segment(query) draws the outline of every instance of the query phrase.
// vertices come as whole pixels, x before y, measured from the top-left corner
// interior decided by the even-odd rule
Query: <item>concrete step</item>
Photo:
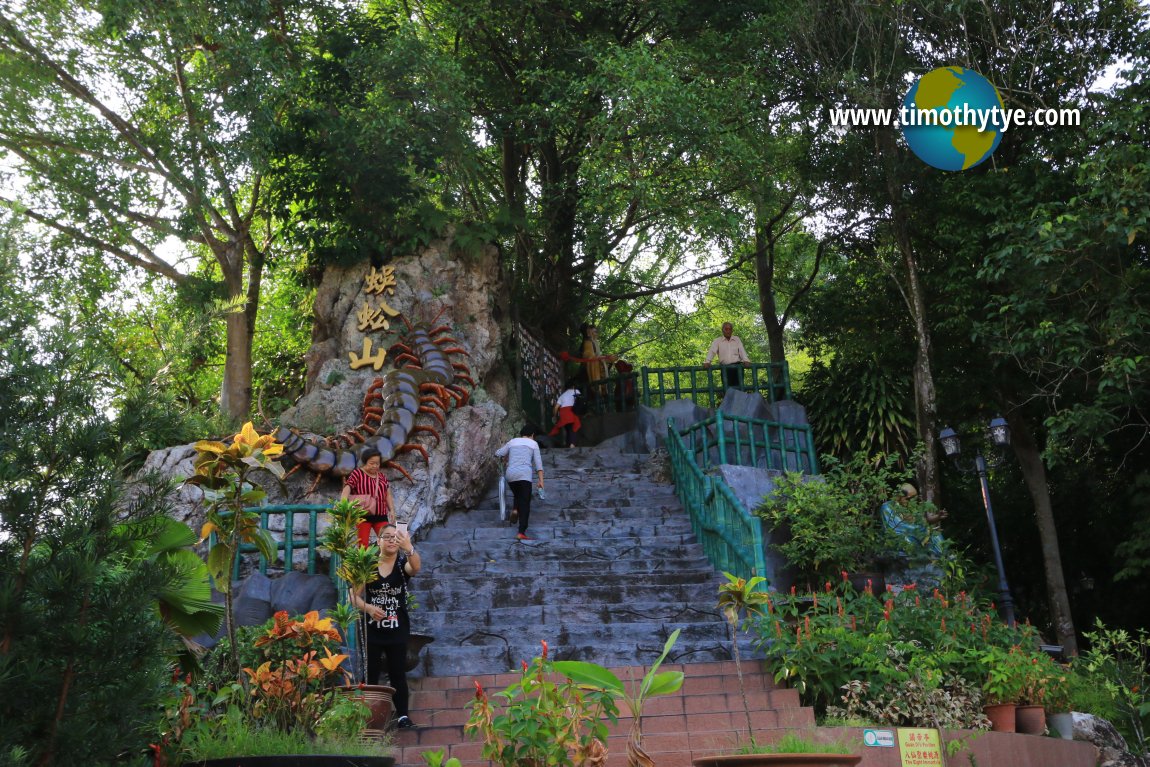
[[[620,585],[589,574],[582,584],[569,585],[551,582],[543,577],[533,581],[521,578],[506,582],[503,576],[479,579],[473,589],[455,588],[449,583],[413,586],[412,590],[421,605],[429,611],[450,612],[471,610],[480,604],[529,608],[546,605],[562,605],[568,608],[575,607],[582,613],[601,615],[606,621],[617,615],[621,618],[629,617],[627,613],[615,611],[614,607],[631,604],[654,605],[665,603],[695,605],[714,604],[717,582],[713,579],[682,583],[669,582],[664,584],[634,583]]]
[[[454,553],[448,554],[436,560],[427,555],[420,575],[413,582],[413,588],[418,592],[422,587],[421,580],[434,575],[448,578],[462,565],[469,567],[468,571],[478,575],[486,573],[491,575],[520,574],[536,577],[564,574],[573,575],[588,573],[600,575],[607,578],[613,575],[625,575],[661,577],[682,571],[698,572],[700,567],[707,567],[704,572],[714,575],[714,571],[708,564],[700,565],[696,562],[682,564],[659,559],[607,558],[580,549],[578,559],[519,557],[510,560],[501,556],[493,559],[486,557],[471,557],[465,559]]]

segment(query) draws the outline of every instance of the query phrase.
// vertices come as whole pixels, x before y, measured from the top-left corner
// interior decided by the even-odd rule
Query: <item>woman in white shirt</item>
[[[530,423],[521,428],[520,437],[511,439],[495,452],[496,457],[506,458],[507,463],[505,477],[513,493],[514,501],[511,517],[512,522],[518,520],[518,540],[530,540],[526,534],[530,514],[532,475],[537,474],[537,487],[542,491],[544,487],[543,469],[540,451],[535,438],[536,428]]]
[[[566,389],[559,395],[553,408],[553,417],[556,422],[548,436],[552,437],[556,436],[562,431],[564,435],[564,444],[569,448],[575,447],[575,433],[581,429],[581,420],[574,410],[576,399],[581,392],[575,387],[573,382],[568,382]]]

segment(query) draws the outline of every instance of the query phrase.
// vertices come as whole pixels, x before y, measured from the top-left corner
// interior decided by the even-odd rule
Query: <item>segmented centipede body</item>
[[[291,429],[281,426],[275,430],[275,439],[285,445],[285,452],[299,463],[321,474],[348,475],[360,464],[360,457],[365,450],[373,448],[381,454],[383,465],[396,469],[411,481],[411,475],[394,460],[402,452],[416,451],[429,458],[423,445],[409,441],[416,432],[426,432],[434,436],[437,446],[441,437],[435,427],[419,421],[427,415],[443,427],[448,409],[468,404],[469,392],[462,384],[475,385],[466,363],[452,359],[453,355],[470,356],[449,333],[450,327],[443,325],[431,329],[410,328],[408,334],[388,351],[397,367],[374,379],[364,395],[362,422],[349,431],[326,439],[320,444],[310,441]]]

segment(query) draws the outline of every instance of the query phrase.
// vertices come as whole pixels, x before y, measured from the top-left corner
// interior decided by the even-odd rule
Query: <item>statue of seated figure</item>
[[[943,537],[936,525],[948,515],[945,510],[928,510],[924,516],[926,524],[911,521],[906,507],[917,495],[917,489],[912,485],[907,483],[900,486],[896,499],[883,503],[880,509],[885,525],[918,549],[926,552],[933,559],[942,556]],[[916,552],[904,550],[905,555],[911,556]]]

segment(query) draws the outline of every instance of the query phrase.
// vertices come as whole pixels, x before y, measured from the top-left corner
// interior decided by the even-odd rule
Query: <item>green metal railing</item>
[[[277,541],[276,548],[283,555],[270,564],[261,553],[259,559],[259,571],[266,575],[268,568],[282,562],[284,571],[293,569],[293,552],[302,549],[307,549],[307,573],[313,575],[317,573],[317,553],[318,549],[317,526],[319,514],[330,511],[330,504],[300,504],[296,505],[272,505],[246,508],[245,511],[260,513],[259,528],[271,531],[270,521],[273,515],[284,517],[284,541]],[[336,588],[338,604],[348,601],[348,585],[337,573],[341,562],[339,555],[331,554],[329,562],[328,574]],[[298,536],[295,530],[295,519],[297,514],[306,514],[308,518],[306,539]],[[254,544],[242,543],[239,550],[240,555],[257,553],[258,549]],[[233,567],[232,580],[239,580],[241,568],[241,556],[237,556]],[[354,649],[358,645],[354,631],[345,640],[347,646]],[[218,536],[213,532],[208,539],[209,551],[217,542]]]
[[[682,432],[682,437],[689,441],[687,449],[702,470],[714,465],[728,464],[777,470],[794,471],[809,474],[819,474],[819,469],[810,426],[782,424],[778,422],[725,414],[718,409],[713,417],[692,425]]]
[[[687,366],[658,368],[642,367],[640,374],[640,386],[643,404],[649,407],[662,407],[669,399],[690,399],[702,407],[716,407],[727,389],[726,368],[716,365],[709,368],[701,366]],[[738,371],[741,391],[761,393],[769,402],[792,399],[787,362],[777,363],[750,363],[732,369]]]
[[[680,500],[689,513],[694,534],[700,542],[709,561],[718,569],[745,578],[756,576],[767,578],[762,521],[748,511],[722,479],[706,476],[695,460],[694,455],[675,428],[673,421],[668,421],[667,441],[674,483]],[[761,586],[764,591],[767,585],[765,580]]]
[[[277,556],[276,560],[270,563],[261,553],[259,560],[259,571],[266,575],[269,567],[283,562],[285,570],[292,569],[295,551],[303,549],[307,551],[307,574],[317,574],[317,527],[318,515],[329,510],[330,505],[301,504],[303,505],[272,505],[248,508],[244,510],[260,513],[259,528],[266,530],[272,530],[270,523],[273,515],[283,517],[284,540],[277,542],[277,551],[282,553],[282,557]],[[307,538],[299,537],[295,529],[296,515],[307,515]],[[239,550],[240,555],[257,553],[258,549],[254,544],[242,543]],[[232,580],[238,580],[241,568],[241,556],[237,556],[233,567]],[[208,545],[209,551],[219,539],[214,532],[209,536]],[[333,567],[331,571],[333,582],[336,578]]]

